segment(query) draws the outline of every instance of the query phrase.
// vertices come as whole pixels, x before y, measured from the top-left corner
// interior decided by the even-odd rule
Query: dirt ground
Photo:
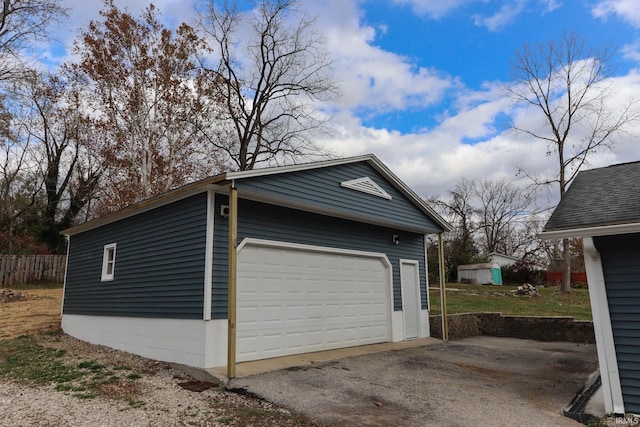
[[[20,291],[28,297],[24,300],[15,301],[4,303],[0,303],[0,339],[6,339],[15,337],[24,334],[49,330],[54,330],[60,327],[61,316],[62,288],[54,288],[52,289],[35,289]]]
[[[182,370],[169,364],[155,361],[105,347],[86,343],[59,332],[62,288],[20,291],[27,295],[25,300],[0,303],[0,341],[14,337],[45,331],[52,333],[34,334],[35,341],[44,348],[57,350],[55,363],[73,367],[73,373],[80,372],[82,363],[108,373],[111,377],[104,381],[96,377],[79,384],[64,383],[40,385],[25,379],[0,378],[0,426],[44,427],[48,426],[91,427],[131,426],[148,427],[168,427],[192,425],[215,427],[222,426],[318,426],[315,421],[295,414],[263,400],[226,391],[215,384],[195,381]],[[90,389],[91,381],[103,382]]]

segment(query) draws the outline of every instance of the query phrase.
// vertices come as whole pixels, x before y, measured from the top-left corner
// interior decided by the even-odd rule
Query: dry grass
[[[62,288],[35,289],[20,290],[28,297],[24,300],[3,303],[0,303],[0,340],[12,338],[25,334],[42,332],[49,330],[55,330],[59,329],[61,320]]]

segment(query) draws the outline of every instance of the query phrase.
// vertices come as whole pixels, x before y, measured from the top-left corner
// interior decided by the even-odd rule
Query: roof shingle
[[[544,228],[544,232],[572,229],[597,227],[611,225],[640,223],[640,162],[632,162],[594,169],[579,172],[567,191],[563,199],[556,208]]]

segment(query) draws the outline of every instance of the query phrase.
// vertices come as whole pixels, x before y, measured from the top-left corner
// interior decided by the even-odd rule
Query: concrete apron
[[[236,364],[236,377],[240,378],[263,373],[294,367],[307,366],[316,363],[374,353],[426,346],[442,343],[442,340],[434,338],[422,338],[408,341],[382,343],[315,352],[280,357],[240,363]],[[221,382],[226,384],[229,380],[226,367],[217,367],[219,368],[205,369],[205,373],[214,377]]]

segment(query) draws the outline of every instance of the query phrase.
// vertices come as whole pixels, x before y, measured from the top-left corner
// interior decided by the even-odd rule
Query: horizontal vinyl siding
[[[289,209],[251,201],[239,200],[238,243],[245,238],[253,238],[371,252],[385,253],[393,267],[394,310],[401,310],[402,306],[400,283],[399,259],[417,260],[420,264],[420,283],[422,307],[426,309],[426,278],[424,252],[424,235],[396,230]],[[211,315],[215,318],[226,318],[227,312],[228,244],[226,238],[228,231],[228,220],[217,217],[214,239],[213,302]],[[216,195],[216,212],[219,212],[219,205],[228,203],[226,196]],[[396,245],[392,243],[392,234],[399,234],[400,244]]]
[[[256,192],[276,198],[319,208],[326,209],[349,215],[358,215],[376,222],[382,221],[400,229],[417,229],[432,232],[443,231],[428,216],[366,162],[362,162],[331,167],[237,180],[240,197],[243,190]],[[389,200],[351,189],[340,187],[342,182],[367,176],[393,197]]]
[[[73,236],[70,240],[69,258],[64,303],[64,314],[195,319],[202,318],[204,273],[206,214],[206,194],[200,194],[183,200]],[[101,282],[103,246],[110,243],[117,243],[114,280]]]
[[[595,237],[594,240],[601,255],[616,352],[624,402],[626,411],[640,413],[640,233],[615,236]]]

